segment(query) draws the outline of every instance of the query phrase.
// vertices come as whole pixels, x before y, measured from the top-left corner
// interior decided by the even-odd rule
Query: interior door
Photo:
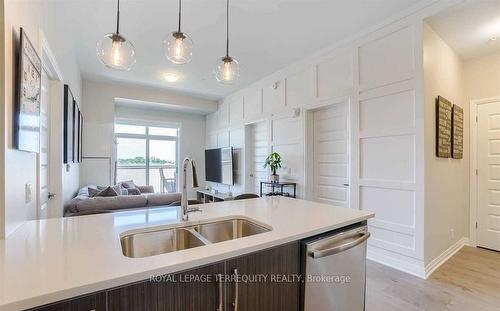
[[[478,107],[477,161],[478,165],[478,184],[477,241],[478,246],[500,251],[500,102],[480,105]]]
[[[251,130],[251,164],[250,177],[252,181],[253,187],[253,192],[259,194],[260,188],[260,181],[268,181],[268,171],[264,168],[265,160],[268,154],[268,137],[267,126],[266,122],[260,122],[252,125]]]
[[[41,123],[39,163],[39,201],[37,215],[38,219],[43,219],[48,217],[49,191],[49,184],[50,178],[49,174],[50,138],[49,132],[50,118],[50,80],[45,70],[42,70],[41,100],[40,113],[40,123]]]
[[[313,141],[314,145],[313,180],[313,196],[316,201],[344,207],[349,207],[349,121],[348,107],[347,103],[338,103],[313,112]]]

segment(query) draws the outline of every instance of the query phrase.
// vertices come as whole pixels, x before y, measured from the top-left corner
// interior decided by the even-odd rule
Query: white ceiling
[[[162,41],[166,34],[174,30],[177,22],[177,0],[121,0],[121,33],[135,44],[137,55],[137,63],[130,72],[114,72],[104,67],[97,59],[95,53],[95,44],[104,34],[115,31],[115,0],[72,0],[67,1],[52,1],[51,10],[56,10],[61,18],[59,22],[66,35],[75,37],[78,60],[84,77],[120,81],[163,88],[173,88],[212,99],[219,99],[320,49],[383,21],[393,15],[419,3],[419,0],[236,0],[230,1],[231,13],[231,53],[241,64],[241,78],[237,84],[230,86],[219,85],[213,75],[213,68],[217,59],[224,54],[224,44],[225,0],[183,0],[183,28],[194,40],[195,48],[192,62],[186,65],[172,65],[165,59],[162,48]],[[167,83],[162,77],[162,73],[173,70],[182,76],[181,82]]]
[[[445,11],[428,19],[428,22],[431,26],[443,39],[452,48],[465,60],[493,53],[500,51],[500,0],[468,0],[462,4]],[[497,37],[497,41],[489,41],[493,37]]]

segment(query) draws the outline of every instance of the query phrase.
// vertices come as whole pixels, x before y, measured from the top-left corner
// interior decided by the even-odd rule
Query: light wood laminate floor
[[[434,272],[429,279],[424,280],[368,260],[367,269],[367,290],[366,311],[414,310],[423,311],[445,310],[474,311],[500,311],[500,252],[470,247],[464,247]]]

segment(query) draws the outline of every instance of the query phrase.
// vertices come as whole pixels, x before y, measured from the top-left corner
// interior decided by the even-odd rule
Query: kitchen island
[[[363,222],[375,215],[370,212],[336,207],[313,202],[282,197],[268,197],[265,198],[198,205],[203,212],[192,213],[188,222],[179,221],[179,209],[170,207],[26,222],[6,239],[0,241],[0,310],[23,310],[67,300],[65,307],[39,310],[101,310],[125,310],[124,305],[150,300],[152,304],[159,303],[159,299],[166,299],[173,304],[179,288],[186,292],[179,283],[181,278],[216,276],[233,276],[236,271],[233,266],[240,266],[249,273],[263,272],[275,275],[293,275],[299,272],[300,240]],[[248,220],[267,228],[265,232],[241,238],[150,256],[131,258],[122,248],[122,240],[124,236],[149,230],[160,230],[236,218]],[[201,300],[201,304],[208,306],[212,304],[225,310],[232,304],[218,294],[234,291],[227,288],[230,286],[216,277],[208,282],[196,282],[191,290],[203,291],[202,295],[177,299],[184,301]],[[281,271],[259,271],[259,265],[263,270],[274,265],[266,263],[266,259],[278,261]],[[156,278],[170,277],[177,285],[173,286],[168,282],[157,282]],[[284,293],[295,293],[296,288],[284,286]],[[285,300],[291,297],[273,297],[278,300]],[[129,310],[143,310],[137,306]],[[167,294],[173,297],[160,297]],[[249,298],[239,296],[240,300]]]

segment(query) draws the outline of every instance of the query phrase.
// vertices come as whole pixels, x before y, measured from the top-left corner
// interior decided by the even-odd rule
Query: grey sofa
[[[64,209],[64,217],[113,212],[124,210],[139,208],[145,208],[163,206],[172,206],[173,203],[181,200],[181,193],[154,193],[154,189],[149,186],[137,186],[141,193],[140,195],[122,195],[111,197],[90,197],[88,190],[89,187],[96,187],[92,185],[88,185],[80,189],[77,196],[65,204]]]

